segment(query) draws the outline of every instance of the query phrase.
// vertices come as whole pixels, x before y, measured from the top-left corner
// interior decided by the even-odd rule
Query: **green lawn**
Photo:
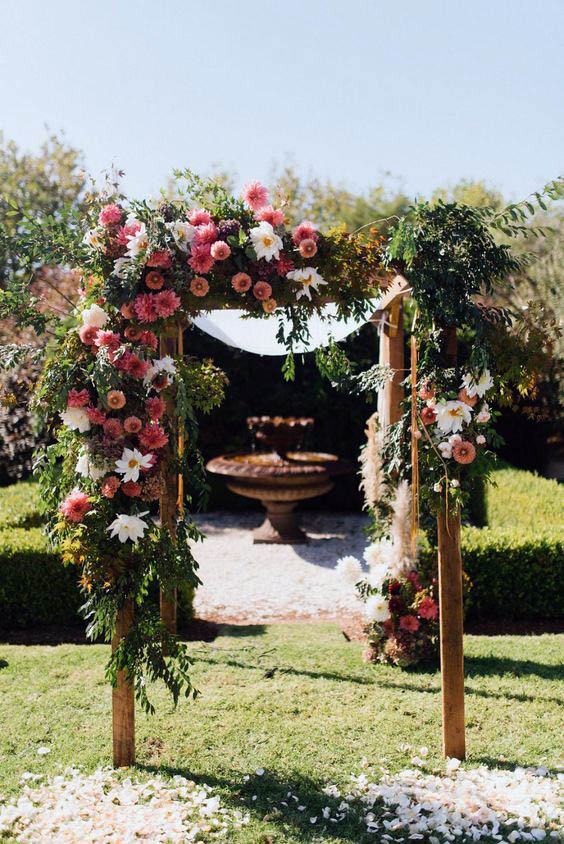
[[[161,690],[154,690],[159,703],[156,717],[137,716],[138,766],[142,769],[178,772],[217,787],[229,805],[248,808],[253,821],[235,840],[242,842],[364,841],[362,833],[352,825],[321,829],[308,821],[328,803],[320,789],[329,781],[345,785],[351,773],[359,773],[363,756],[373,763],[384,759],[394,771],[408,764],[412,754],[398,749],[402,743],[429,748],[429,765],[440,764],[440,686],[438,673],[416,673],[362,663],[360,643],[348,643],[336,627],[327,624],[222,629],[222,636],[211,644],[190,643],[196,660],[195,677],[202,694],[196,702],[182,702],[175,712]],[[1,769],[0,792],[17,792],[19,776],[26,770],[51,774],[72,763],[90,770],[110,762],[110,693],[103,676],[106,646],[0,646]],[[562,761],[561,720],[564,636],[466,637],[468,764],[493,766],[542,765],[552,768]],[[280,803],[291,789],[308,810],[273,813],[273,802]],[[41,744],[52,748],[47,757],[36,754]],[[264,767],[263,777],[254,773]]]

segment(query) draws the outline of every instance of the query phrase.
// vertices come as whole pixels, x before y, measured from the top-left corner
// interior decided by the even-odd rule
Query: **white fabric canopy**
[[[204,332],[228,345],[251,353],[274,356],[287,354],[287,350],[284,345],[279,343],[276,338],[279,326],[280,317],[276,315],[269,319],[242,318],[246,311],[240,310],[213,310],[194,319],[194,324]],[[338,342],[357,330],[370,319],[371,314],[378,308],[378,299],[367,303],[366,318],[341,320],[333,319],[323,319],[318,315],[312,315],[309,320],[310,341],[306,344],[296,344],[294,351],[299,353],[311,351],[329,344],[331,339]],[[337,309],[333,303],[323,307],[323,316],[336,317]],[[284,318],[287,333],[290,328],[290,322]]]

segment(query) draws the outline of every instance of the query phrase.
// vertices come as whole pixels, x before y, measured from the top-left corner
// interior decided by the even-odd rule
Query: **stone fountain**
[[[294,510],[298,502],[325,494],[333,488],[335,476],[350,472],[353,468],[345,461],[332,454],[303,450],[304,438],[315,422],[311,417],[247,417],[247,426],[260,450],[216,457],[207,464],[208,471],[224,478],[228,489],[241,496],[260,500],[266,511],[265,521],[253,534],[253,543],[290,544],[307,542],[307,535],[299,526]]]

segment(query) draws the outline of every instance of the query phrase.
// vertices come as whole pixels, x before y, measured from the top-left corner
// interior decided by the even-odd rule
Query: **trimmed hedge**
[[[77,585],[77,571],[72,567],[65,567],[61,564],[59,556],[49,548],[46,537],[40,528],[5,528],[0,531],[0,629],[53,625],[73,625],[82,623],[77,610],[84,601]]]
[[[542,478],[532,473],[503,466],[494,474],[495,486],[487,485],[485,499],[488,528],[463,527],[461,540],[463,565],[470,582],[467,604],[468,617],[476,619],[563,619],[564,613],[564,488],[554,480]],[[422,564],[427,573],[436,570],[436,552],[427,547],[422,554]]]
[[[462,533],[462,551],[464,567],[470,581],[468,613],[471,618],[492,619],[564,618],[564,494],[564,488],[555,482],[524,471],[503,467],[495,473],[496,487],[487,487],[485,499],[489,528],[464,527]],[[37,485],[27,480],[0,490],[0,628],[52,625],[70,625],[82,622],[76,613],[83,600],[78,588],[76,569],[63,567],[57,554],[51,550],[40,528],[39,497]],[[186,589],[179,598],[179,624],[191,618],[192,590]],[[429,572],[436,568],[436,553],[427,546],[422,553],[422,566]]]

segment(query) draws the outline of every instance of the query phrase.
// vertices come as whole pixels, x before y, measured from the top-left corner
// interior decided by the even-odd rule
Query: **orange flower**
[[[125,396],[123,392],[118,390],[111,390],[107,395],[107,403],[110,408],[114,410],[118,410],[124,407],[126,401]]]
[[[463,402],[472,407],[475,406],[478,400],[478,396],[477,394],[473,396],[469,396],[465,388],[462,388],[458,394],[458,399]]]
[[[163,287],[164,279],[162,275],[157,271],[152,271],[147,274],[145,279],[145,283],[148,288],[152,290],[159,290]]]
[[[456,442],[452,448],[452,455],[456,462],[463,464],[468,464],[474,461],[476,454],[476,450],[473,444],[469,441],[465,441],[461,440],[460,442]]]
[[[262,306],[264,311],[269,314],[275,310],[277,306],[277,301],[272,298],[270,298],[262,302]]]

